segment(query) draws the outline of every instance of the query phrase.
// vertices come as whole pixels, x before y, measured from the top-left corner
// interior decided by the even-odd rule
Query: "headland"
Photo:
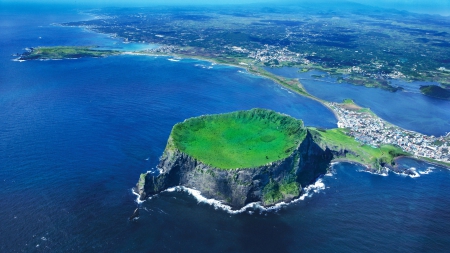
[[[142,173],[134,191],[139,195],[141,200],[174,186],[182,186],[198,190],[206,197],[215,199],[234,208],[241,208],[250,203],[259,202],[266,207],[282,202],[288,202],[300,196],[302,188],[312,183],[320,176],[325,174],[333,161],[347,161],[362,164],[369,172],[382,173],[387,169],[396,170],[395,157],[411,155],[395,145],[385,144],[376,147],[359,142],[349,135],[347,129],[323,129],[311,127],[304,127],[302,121],[270,110],[262,109],[248,110],[216,115],[207,115],[189,119],[174,126],[168,140],[167,145],[158,165],[160,174]]]
[[[152,195],[174,186],[183,186],[199,190],[205,197],[217,199],[234,208],[240,208],[251,202],[260,202],[266,206],[272,205],[282,201],[288,202],[300,195],[303,186],[310,184],[319,176],[326,173],[328,165],[333,158],[331,151],[320,147],[313,141],[312,136],[304,126],[302,121],[270,110],[260,109],[253,109],[248,111],[239,111],[225,114],[201,116],[187,120],[174,126],[171,133],[165,150],[157,167],[160,171],[160,175],[142,174],[135,190],[143,200]]]

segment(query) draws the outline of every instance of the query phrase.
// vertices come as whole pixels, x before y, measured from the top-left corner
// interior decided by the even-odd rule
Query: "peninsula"
[[[188,119],[174,126],[163,154],[157,167],[160,172],[158,176],[148,173],[142,173],[134,191],[139,194],[141,200],[174,186],[183,186],[199,190],[205,197],[217,199],[234,208],[240,208],[252,202],[259,202],[266,207],[281,202],[288,202],[300,196],[303,187],[313,182],[321,175],[325,174],[332,160],[345,160],[359,163],[374,171],[395,166],[395,157],[409,155],[396,146],[387,145],[377,148],[360,143],[350,136],[342,129],[327,130],[304,126],[302,121],[270,110],[262,108],[216,115],[209,115]]]
[[[45,60],[64,59],[90,57],[103,57],[120,54],[120,51],[110,50],[102,50],[87,46],[56,46],[54,47],[43,47],[29,48],[23,53],[19,56],[18,60],[22,61],[25,60]]]
[[[429,162],[445,166],[450,168],[450,156],[449,152],[450,142],[450,135],[436,137],[434,136],[429,136],[401,128],[391,124],[378,117],[368,108],[363,108],[354,103],[352,99],[347,99],[342,103],[326,102],[325,104],[334,112],[338,120],[338,126],[341,132],[345,132],[347,136],[351,136],[357,142],[373,147],[382,148],[385,144],[394,145],[415,158]],[[412,172],[405,171],[407,174]]]

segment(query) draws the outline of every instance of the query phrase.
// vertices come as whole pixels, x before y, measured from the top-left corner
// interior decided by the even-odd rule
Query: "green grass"
[[[203,116],[189,119],[181,123],[176,124],[173,129],[171,135],[173,143],[168,143],[168,149],[172,146],[204,163],[214,167],[223,169],[250,168],[259,166],[288,157],[304,138],[306,135],[306,130],[303,126],[303,122],[288,116],[280,114],[270,110],[260,109],[254,109],[247,111],[240,111],[224,114]]]
[[[345,104],[355,104],[353,100],[351,99],[344,99],[343,102]]]
[[[93,57],[101,57],[114,54],[118,54],[118,51],[108,50],[96,50],[91,47],[81,46],[57,46],[53,47],[42,47],[34,48],[30,53],[26,53],[21,56],[21,59],[25,60],[40,59],[58,59],[70,58]]]
[[[139,187],[138,185],[139,189],[140,189],[144,187],[145,185],[146,175],[148,174],[144,173],[141,173],[138,183]]]
[[[273,74],[263,69],[258,67],[253,66],[247,69],[250,73],[257,74],[270,79],[284,87],[287,88],[304,96],[311,97],[311,95],[307,92],[304,89],[298,81],[299,80],[284,78]]]
[[[293,197],[298,197],[300,194],[300,184],[295,181],[295,176],[288,176],[280,182],[276,182],[271,179],[269,183],[264,187],[263,192],[263,200],[265,205],[271,205],[279,202],[286,198]]]
[[[365,165],[369,165],[378,168],[380,163],[393,164],[395,157],[402,155],[407,155],[409,154],[401,150],[401,148],[391,145],[383,145],[377,148],[368,145],[364,145],[358,142],[352,137],[347,135],[344,129],[332,129],[324,131],[319,131],[314,128],[310,128],[311,132],[315,135],[320,137],[323,142],[331,149],[334,150],[344,149],[351,152],[344,158],[350,161],[354,161]]]
[[[283,194],[281,193],[279,184],[271,180],[264,188],[263,191],[263,196],[264,204],[267,205],[271,205],[281,201],[282,199],[283,201]]]

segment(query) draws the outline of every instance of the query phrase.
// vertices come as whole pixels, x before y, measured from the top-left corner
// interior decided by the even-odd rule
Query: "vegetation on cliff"
[[[261,166],[288,157],[304,138],[306,134],[306,130],[303,125],[302,121],[270,110],[260,109],[253,109],[248,111],[240,111],[224,114],[203,116],[189,119],[174,126],[171,135],[173,141],[173,145],[181,151],[204,163],[217,168],[224,169],[249,168]]]
[[[400,148],[392,145],[383,145],[379,147],[374,147],[360,143],[350,136],[346,134],[346,129],[337,128],[337,129],[324,130],[310,127],[309,131],[314,135],[314,139],[337,153],[341,153],[340,155],[336,155],[335,159],[344,158],[349,161],[353,161],[377,169],[384,165],[394,165],[394,158],[398,156],[409,155]]]
[[[247,110],[223,114],[202,116],[185,120],[184,122],[176,124],[173,128],[163,155],[158,166],[160,174],[156,175],[146,173],[141,175],[135,190],[143,201],[148,195],[160,192],[170,187],[181,185],[199,190],[205,197],[217,199],[233,207],[240,208],[251,202],[260,202],[266,207],[283,201],[288,202],[300,196],[303,186],[308,185],[321,175],[325,174],[331,161],[343,160],[356,162],[368,167],[373,172],[379,171],[382,167],[394,165],[394,158],[406,154],[398,146],[384,145],[377,148],[359,143],[352,137],[347,134],[345,129],[322,129],[311,127],[305,128],[302,121],[270,110],[260,109]],[[346,100],[346,105],[352,108],[356,106],[351,100]]]
[[[272,205],[280,202],[286,199],[300,196],[301,186],[299,183],[295,181],[295,176],[292,175],[285,178],[279,183],[273,180],[272,180],[265,186],[263,190],[263,194],[262,198],[264,205]]]
[[[71,58],[94,57],[103,57],[120,53],[118,51],[110,50],[99,50],[92,47],[84,46],[56,46],[54,47],[43,47],[33,48],[29,51],[22,54],[19,58],[19,60],[27,60],[50,59],[64,59]]]

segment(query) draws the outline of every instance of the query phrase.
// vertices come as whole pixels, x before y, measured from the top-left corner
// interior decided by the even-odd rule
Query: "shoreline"
[[[199,56],[194,56],[182,54],[177,54],[175,53],[171,54],[144,52],[146,51],[125,51],[117,54],[107,55],[102,57],[118,55],[130,55],[145,56],[160,57],[185,59],[189,59],[208,62],[214,65],[220,65],[238,68],[244,70],[249,74],[269,79],[281,87],[289,92],[294,92],[299,95],[314,100],[322,105],[332,112],[336,120],[339,122],[340,118],[337,112],[332,107],[329,102],[311,95],[304,87],[298,79],[293,79],[300,90],[304,91],[304,93],[294,89],[288,85],[283,83],[285,78],[276,75],[266,71],[259,66],[228,63],[220,61],[216,59]],[[434,161],[430,161],[424,158],[414,158],[434,165],[442,166],[450,169],[450,165],[444,164]],[[390,122],[386,121],[371,111],[369,112],[378,118],[379,118],[388,124],[408,132],[418,133],[411,130],[407,130],[395,125]],[[355,161],[344,159],[338,159],[335,161],[353,162]],[[370,165],[359,164],[367,168],[371,169]],[[360,107],[360,106],[353,102],[356,106]],[[75,58],[66,58],[70,60]],[[52,59],[54,60],[61,60],[63,59]],[[100,58],[99,56],[94,58]],[[45,59],[48,60],[53,60],[51,59]]]
[[[444,164],[434,161],[430,161],[425,158],[425,157],[407,156],[399,156],[394,159],[396,160],[402,158],[407,158],[422,162],[432,165],[442,167],[450,170],[450,164]]]
[[[426,159],[421,157],[409,156],[401,155],[403,156],[398,156],[394,158],[394,161],[397,161],[398,159],[405,158],[411,159],[422,162],[432,165],[437,166],[450,170],[450,164],[442,164],[434,161],[430,161]],[[335,163],[339,163],[343,162],[358,165],[364,167],[372,172],[373,169],[371,167],[359,162],[354,161],[346,158],[336,158],[338,159],[333,159],[330,164]],[[388,169],[392,171],[392,168],[390,168]]]
[[[183,186],[177,186],[169,188],[159,193],[146,198],[145,200],[140,200],[139,197],[138,193],[136,193],[134,188],[131,189],[133,195],[138,196],[135,200],[139,206],[147,200],[151,200],[155,196],[157,196],[162,193],[181,192],[187,193],[196,199],[198,203],[203,203],[226,212],[230,214],[238,214],[248,212],[251,214],[255,211],[266,212],[278,211],[282,208],[301,201],[305,200],[306,197],[312,197],[313,193],[318,193],[322,190],[325,190],[325,186],[322,180],[322,176],[319,177],[312,183],[303,188],[299,196],[291,201],[287,202],[282,201],[273,205],[265,206],[259,201],[257,202],[251,202],[239,209],[235,209],[219,200],[212,198],[208,198],[202,195],[200,191],[195,189]]]

